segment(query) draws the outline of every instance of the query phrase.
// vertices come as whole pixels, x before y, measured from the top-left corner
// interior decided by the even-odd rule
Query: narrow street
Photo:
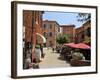
[[[65,67],[69,67],[70,65],[70,64],[66,62],[66,61],[59,58],[59,53],[55,52],[54,53],[50,47],[50,49],[44,48],[45,57],[44,58],[42,62],[41,61],[39,65],[41,69],[42,68],[52,68]]]

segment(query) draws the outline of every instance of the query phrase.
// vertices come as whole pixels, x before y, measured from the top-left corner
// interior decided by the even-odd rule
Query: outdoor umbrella
[[[75,43],[67,43],[69,44],[65,44],[63,45],[68,46],[73,48],[86,49],[90,49],[91,47],[83,43],[73,44]]]
[[[68,43],[63,45],[68,46],[73,48],[76,48],[76,44],[74,43]]]
[[[91,47],[83,43],[79,43],[77,44],[76,44],[75,48],[86,49],[90,49]]]

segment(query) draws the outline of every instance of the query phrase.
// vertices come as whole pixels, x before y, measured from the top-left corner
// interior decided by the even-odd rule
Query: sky
[[[54,22],[54,20],[58,22],[59,25],[75,25],[77,27],[75,28],[80,27],[82,27],[80,26],[84,23],[80,22],[78,22],[77,19],[78,13],[74,13],[64,12],[51,12],[45,11],[43,15],[43,20],[53,20]]]

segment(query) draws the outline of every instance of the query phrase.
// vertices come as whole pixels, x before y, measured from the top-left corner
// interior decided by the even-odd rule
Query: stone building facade
[[[81,42],[86,43],[90,45],[91,41],[91,21],[90,20],[86,22],[81,26],[82,27],[76,28],[76,35],[75,33],[76,37],[76,43],[80,43]]]
[[[45,35],[46,40],[46,44],[43,44],[47,47],[56,47],[57,44],[56,39],[59,34],[60,34],[60,29],[59,24],[55,21],[54,21],[47,20],[43,21],[43,26],[42,26],[44,37]]]
[[[62,25],[60,26],[62,29],[62,35],[67,35],[69,39],[69,42],[74,42],[75,40],[75,25]]]

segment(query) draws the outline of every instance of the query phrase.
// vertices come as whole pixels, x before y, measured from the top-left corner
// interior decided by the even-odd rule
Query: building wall
[[[46,39],[47,40],[45,46],[50,47],[56,47],[57,43],[56,44],[56,39],[60,31],[60,29],[59,24],[55,21],[50,21],[47,20],[43,21],[43,32]]]
[[[69,37],[70,42],[74,42],[75,40],[75,26],[73,25],[61,25],[62,31],[62,35],[68,35]]]
[[[23,13],[23,20],[24,20],[23,24],[25,28],[25,41],[27,42],[31,42],[32,41],[31,38],[35,36],[32,36],[32,35],[34,32],[42,34],[42,27],[41,29],[42,23],[42,12],[38,11],[30,11],[24,10]]]
[[[23,13],[23,38],[25,39],[22,39],[26,42],[24,43],[28,43],[28,42],[33,46],[32,49],[32,60],[34,57],[34,50],[37,42],[41,42],[41,39],[39,39],[37,40],[38,35],[37,37],[36,33],[42,34],[40,35],[44,34],[42,32],[42,27],[41,29],[42,25],[42,16],[43,12],[39,11],[38,11],[24,10]],[[25,46],[26,46],[26,45],[25,44]]]
[[[83,42],[84,40],[84,27],[83,26],[81,27],[76,29],[76,43]]]
[[[76,41],[77,43],[82,42],[84,42],[86,38],[86,36],[89,37],[91,37],[91,21],[90,20],[88,21],[81,26],[80,28],[76,28]]]
[[[31,42],[32,32],[32,11],[23,11],[23,23],[25,30],[25,34],[24,32],[25,36],[25,42]]]

